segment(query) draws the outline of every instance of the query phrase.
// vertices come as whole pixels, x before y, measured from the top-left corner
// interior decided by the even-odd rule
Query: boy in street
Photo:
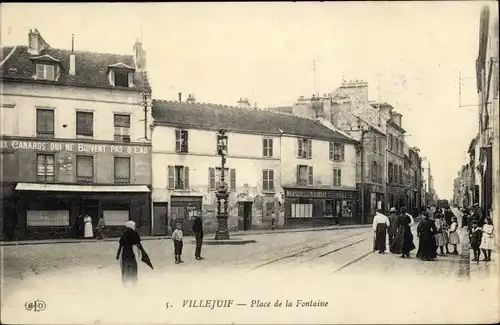
[[[183,246],[183,237],[182,226],[181,222],[176,224],[176,228],[174,231],[172,235],[172,239],[174,243],[174,250],[175,262],[176,264],[183,263],[182,259],[181,258]]]

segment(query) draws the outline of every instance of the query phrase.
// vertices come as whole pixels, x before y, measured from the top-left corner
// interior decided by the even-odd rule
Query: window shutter
[[[263,190],[266,191],[268,190],[268,186],[267,177],[266,178],[267,174],[267,170],[264,169],[262,174],[262,178]]]
[[[297,156],[298,158],[302,158],[303,154],[302,155],[303,147],[302,139],[297,139],[298,141],[298,152]]]
[[[309,166],[308,169],[309,170],[308,181],[309,185],[313,185],[314,184],[313,179],[313,166]]]
[[[268,156],[268,153],[266,147],[267,149],[268,139],[264,138],[263,138],[263,155],[264,157]]]
[[[184,167],[184,189],[188,189],[190,188],[189,177],[189,167]]]
[[[329,159],[332,160],[333,160],[333,142],[329,142]]]
[[[342,173],[341,169],[338,169],[338,186],[342,186]]]
[[[209,190],[215,190],[215,169],[211,167],[208,168],[209,174]]]
[[[300,165],[297,165],[296,176],[296,184],[299,184],[300,182]]]
[[[182,150],[186,152],[188,151],[188,131],[184,131],[183,134],[184,132],[184,141]]]
[[[109,80],[110,84],[110,85],[115,86],[115,79],[114,70],[110,70],[109,74],[108,75]]]
[[[175,146],[176,151],[180,151],[181,149],[181,131],[179,130],[175,130],[176,148]]]
[[[168,189],[174,189],[175,183],[175,167],[173,166],[168,166]]]
[[[312,157],[312,140],[309,139],[308,142],[308,149],[307,158],[311,159]]]
[[[268,170],[268,190],[272,191],[273,189],[274,191],[274,170]]]
[[[236,174],[235,169],[230,169],[230,189],[232,190],[236,190]]]
[[[273,139],[268,139],[268,153],[269,157],[273,157]]]

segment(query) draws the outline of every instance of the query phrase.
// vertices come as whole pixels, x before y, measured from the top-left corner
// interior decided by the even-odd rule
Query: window
[[[54,110],[50,109],[37,109],[36,122],[36,127],[37,137],[54,138]]]
[[[221,173],[222,169],[219,167],[214,168],[209,166],[209,190],[217,190],[220,186],[221,177]],[[236,190],[236,174],[235,169],[224,168],[224,181],[229,190]],[[229,184],[228,182],[229,179]]]
[[[54,155],[50,155],[38,154],[37,157],[37,181],[42,182],[54,182],[55,178],[54,161]]]
[[[77,172],[76,170],[77,176],[77,182],[82,183],[92,183],[93,181],[94,171],[93,156],[77,156],[76,158]]]
[[[378,139],[376,136],[373,140],[373,152],[377,152],[378,148],[377,149],[378,145]]]
[[[130,142],[130,115],[122,114],[114,114],[114,140],[120,142]]]
[[[388,183],[392,183],[393,181],[394,172],[393,169],[393,165],[394,164],[390,163],[388,165]]]
[[[55,80],[55,67],[54,65],[40,64],[36,64],[36,77],[37,79],[41,79],[53,81]]]
[[[338,187],[342,186],[341,173],[341,169],[338,168],[334,168],[333,171],[333,186],[337,186]]]
[[[313,204],[311,203],[292,203],[290,206],[291,213],[291,217],[294,218],[312,218],[313,210]]]
[[[76,112],[76,134],[77,138],[92,138],[93,136],[93,113],[91,112]]]
[[[128,157],[114,157],[114,182],[120,184],[129,184],[130,182],[130,158]]]
[[[398,153],[400,152],[399,147],[399,140],[395,139],[394,138],[395,142],[395,150],[393,150],[397,153]]]
[[[397,184],[399,183],[399,179],[398,166],[396,165],[394,165],[394,168],[393,173],[394,173],[393,177],[393,181],[396,185]]]
[[[263,138],[263,156],[266,157],[273,157],[273,139],[271,138]]]
[[[403,184],[404,183],[403,176],[403,170],[402,166],[398,166],[398,174],[399,184]]]
[[[188,131],[184,130],[175,130],[176,143],[176,147],[175,148],[176,152],[182,152],[187,153],[188,151]]]
[[[389,150],[391,150],[392,152],[393,148],[393,135],[391,134],[389,134]]]
[[[312,155],[312,140],[310,139],[298,139],[298,158],[307,159],[311,159]]]
[[[69,210],[26,210],[26,220],[27,226],[31,227],[52,226],[70,226],[69,217]]]
[[[340,143],[334,143],[333,161],[344,161],[345,155],[345,148],[344,144]]]
[[[114,85],[116,86],[125,87],[129,87],[129,72],[126,70],[116,69],[115,68],[113,72],[114,74]]]
[[[124,223],[129,220],[129,211],[127,210],[103,210],[103,216],[105,223],[106,226],[123,226]]]
[[[183,166],[168,166],[168,189],[185,190],[189,189],[189,167]]]
[[[378,180],[378,165],[376,161],[374,161],[372,162],[371,173],[371,179],[373,182],[377,182]]]
[[[264,169],[263,172],[263,191],[274,191],[274,170],[268,169]]]
[[[313,185],[313,166],[299,165],[297,167],[297,184],[302,186]]]

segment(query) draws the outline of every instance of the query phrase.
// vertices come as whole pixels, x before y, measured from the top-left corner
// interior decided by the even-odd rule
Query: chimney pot
[[[74,53],[71,53],[70,55],[70,59],[69,74],[71,75],[75,75],[76,73],[76,57]]]
[[[178,98],[179,102],[182,102],[182,92],[179,92],[178,94]]]

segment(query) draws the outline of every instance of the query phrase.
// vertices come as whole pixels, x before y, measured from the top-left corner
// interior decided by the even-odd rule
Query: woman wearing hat
[[[139,235],[135,229],[135,221],[127,221],[125,224],[126,229],[121,236],[119,242],[119,246],[116,258],[119,261],[121,256],[121,264],[120,262],[122,277],[122,281],[125,285],[128,282],[136,283],[138,279],[138,264],[136,258],[139,254],[138,249],[142,250],[141,239]]]
[[[451,254],[455,255],[459,255],[458,254],[457,246],[460,242],[459,236],[457,231],[458,227],[457,217],[455,215],[452,219],[452,222],[448,231],[448,244],[449,244],[453,245],[454,249],[451,253]]]
[[[492,220],[489,216],[485,218],[485,223],[482,228],[482,236],[480,248],[481,248],[485,257],[483,261],[491,261],[491,252],[493,248],[494,244],[494,240],[493,233],[494,229],[493,227]]]

